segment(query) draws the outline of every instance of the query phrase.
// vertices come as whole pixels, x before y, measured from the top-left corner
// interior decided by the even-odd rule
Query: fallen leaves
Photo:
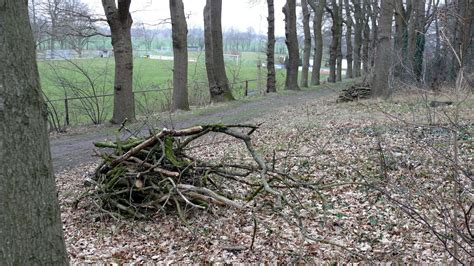
[[[449,147],[441,144],[448,142],[450,135],[440,130],[410,127],[389,119],[378,111],[356,103],[334,105],[331,98],[325,97],[306,105],[276,110],[273,114],[258,118],[251,122],[266,122],[254,135],[253,143],[265,157],[268,163],[283,172],[304,182],[312,182],[326,189],[316,192],[306,188],[298,191],[283,189],[296,208],[273,209],[274,196],[262,195],[250,203],[252,208],[241,210],[212,207],[203,211],[187,207],[185,211],[189,225],[185,225],[174,215],[159,212],[150,221],[117,221],[100,214],[90,201],[81,202],[76,210],[72,203],[83,191],[84,172],[93,172],[95,165],[84,165],[58,175],[57,179],[66,241],[72,263],[94,263],[98,262],[121,263],[253,263],[271,262],[288,263],[369,262],[430,263],[447,263],[452,261],[441,244],[426,227],[417,223],[394,205],[381,193],[360,184],[367,183],[381,185],[396,199],[407,200],[436,224],[440,216],[430,207],[438,195],[450,199],[439,191],[449,191],[451,184],[446,181],[450,176]],[[204,139],[193,152],[210,161],[250,162],[244,145],[217,135]],[[474,165],[472,145],[472,117],[467,114],[466,140],[460,142],[460,163],[464,168]],[[401,110],[402,104],[391,105],[387,103],[386,107],[410,118],[412,114]],[[254,230],[253,216],[258,222],[253,250],[249,250]],[[243,192],[239,187],[228,187],[229,191]],[[431,147],[435,147],[443,152],[434,151]]]

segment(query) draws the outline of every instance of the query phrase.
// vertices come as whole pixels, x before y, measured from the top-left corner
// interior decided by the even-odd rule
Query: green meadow
[[[38,65],[43,92],[49,103],[50,110],[59,125],[65,124],[65,107],[64,98],[69,98],[68,109],[70,124],[100,123],[110,118],[112,112],[113,94],[114,66],[114,61],[112,57],[98,58],[38,61]],[[137,57],[134,61],[134,88],[137,114],[145,116],[168,109],[171,103],[172,75],[173,61],[153,58]],[[240,57],[240,62],[233,57],[226,57],[226,69],[229,81],[235,98],[240,99],[244,97],[245,81],[248,80],[248,87],[249,95],[260,95],[265,88],[266,80],[266,66],[258,66],[258,62],[265,62],[265,53],[243,52]],[[188,88],[190,104],[194,106],[206,105],[209,101],[205,64],[203,52],[189,52],[190,61],[188,65]],[[279,91],[283,88],[285,73],[284,69],[277,69],[277,86]],[[171,56],[166,53],[161,56]],[[280,55],[276,55],[277,60]]]

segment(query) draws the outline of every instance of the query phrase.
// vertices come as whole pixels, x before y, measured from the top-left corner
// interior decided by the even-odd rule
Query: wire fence
[[[66,94],[64,98],[54,99],[45,98],[48,108],[50,129],[57,131],[64,131],[66,126],[84,124],[100,124],[110,118],[113,108],[113,93],[106,94],[78,95],[69,96]],[[137,116],[149,116],[163,111],[167,111],[171,109],[172,93],[172,88],[163,88],[157,87],[153,89],[134,91],[134,96]],[[235,98],[240,99],[252,95],[257,95],[261,93],[261,85],[258,79],[236,81],[229,84]],[[189,99],[191,106],[202,106],[207,105],[210,101],[209,91],[207,82],[195,81],[190,84],[188,88]]]

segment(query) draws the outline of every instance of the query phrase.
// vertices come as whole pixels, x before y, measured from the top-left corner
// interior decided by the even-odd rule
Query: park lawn
[[[91,96],[95,97],[83,100],[76,99],[68,101],[69,109],[69,119],[71,124],[78,124],[91,123],[91,116],[97,116],[96,120],[102,122],[112,117],[113,97],[114,62],[113,58],[89,58],[86,59],[39,61],[38,65],[43,92],[49,103],[50,108],[54,110],[62,124],[65,119],[65,107],[64,98]],[[136,106],[136,114],[141,115],[151,115],[157,112],[169,110],[171,102],[172,75],[173,61],[142,58],[134,58],[134,87]],[[231,59],[226,60],[226,70],[233,94],[236,99],[243,99],[247,79],[248,95],[259,95],[265,90],[266,78],[266,66],[257,67],[257,60],[264,60],[264,54],[247,52],[242,54],[240,64]],[[189,57],[191,61],[188,66],[189,94],[190,104],[196,106],[206,105],[209,101],[204,53],[190,52]],[[277,90],[283,90],[285,77],[285,69],[277,69]],[[101,98],[100,95],[108,95]]]

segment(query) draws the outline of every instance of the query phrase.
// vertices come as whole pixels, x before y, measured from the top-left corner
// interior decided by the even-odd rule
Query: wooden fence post
[[[244,96],[248,96],[248,82],[250,81],[246,80],[245,83],[245,87]]]
[[[65,110],[65,121],[67,126],[69,126],[70,122],[69,119],[69,115],[68,100],[67,95],[64,100]]]

